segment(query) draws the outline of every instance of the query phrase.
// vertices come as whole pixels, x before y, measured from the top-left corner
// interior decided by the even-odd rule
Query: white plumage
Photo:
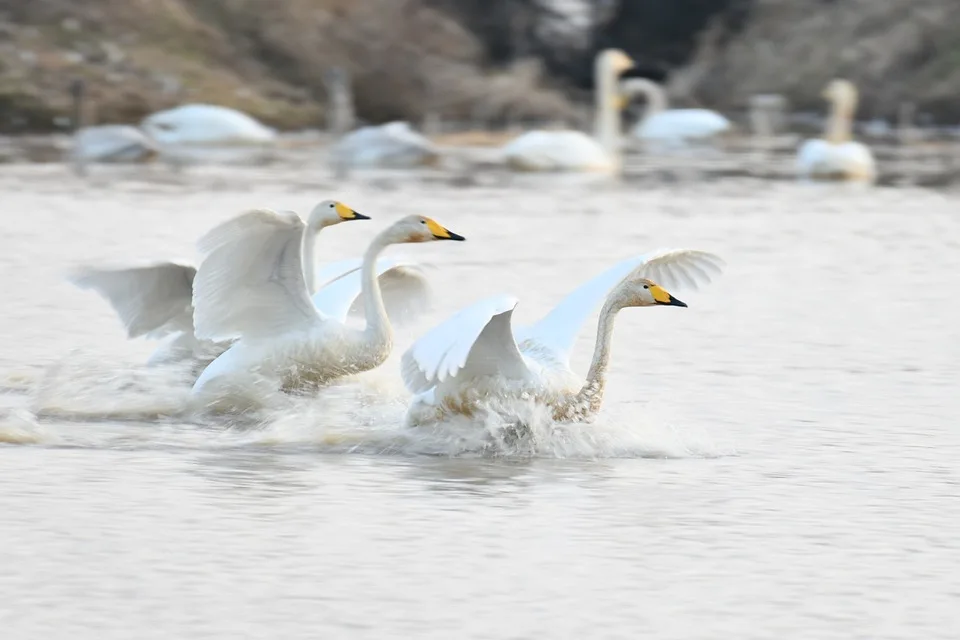
[[[681,249],[656,251],[622,261],[576,289],[538,322],[524,327],[512,327],[512,313],[518,302],[516,297],[504,295],[484,299],[458,312],[416,341],[403,355],[401,372],[406,387],[416,395],[407,418],[413,423],[447,412],[470,413],[483,395],[524,394],[538,397],[559,410],[567,408],[579,388],[582,395],[591,384],[598,384],[600,389],[589,392],[601,394],[613,315],[623,307],[662,304],[684,305],[658,287],[661,282],[670,287],[695,287],[711,280],[721,269],[722,261],[711,253]],[[601,314],[598,345],[586,386],[570,369],[570,356],[575,340],[585,321],[606,297],[607,302]],[[601,380],[590,379],[596,373]]]
[[[163,145],[259,145],[273,143],[277,138],[277,132],[244,113],[227,107],[207,104],[189,104],[151,114],[141,122],[141,128],[153,139]]]
[[[406,168],[434,164],[439,158],[439,153],[435,146],[425,137],[412,129],[408,122],[396,121],[381,125],[367,126],[353,131],[342,137],[333,150],[333,161],[342,166],[352,168]]]

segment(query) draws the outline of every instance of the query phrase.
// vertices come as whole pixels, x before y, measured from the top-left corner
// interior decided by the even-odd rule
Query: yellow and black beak
[[[651,294],[658,305],[672,306],[687,307],[687,304],[677,299],[658,285],[651,285],[649,288]]]
[[[429,230],[435,239],[443,240],[465,241],[464,237],[449,230],[430,218],[426,218],[426,223]]]
[[[334,205],[337,214],[343,221],[362,220],[369,220],[370,217],[359,213],[342,203],[338,202]]]

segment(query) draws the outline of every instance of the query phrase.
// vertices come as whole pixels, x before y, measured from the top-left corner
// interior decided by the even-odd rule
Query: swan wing
[[[413,393],[422,393],[449,378],[462,376],[498,375],[508,378],[521,378],[529,375],[529,369],[514,339],[512,325],[512,313],[518,302],[515,297],[502,295],[482,300],[458,312],[422,336],[402,355],[401,374],[407,388]]]
[[[103,269],[84,267],[74,270],[67,279],[80,288],[93,290],[105,299],[117,313],[130,338],[151,334],[158,336],[175,331],[193,331],[192,316],[192,290],[196,269],[190,266],[173,263],[162,263],[141,267],[114,269]]]
[[[719,273],[724,263],[720,258],[708,252],[686,249],[661,249],[623,260],[579,287],[569,294],[550,312],[536,323],[517,330],[517,340],[522,343],[528,339],[551,351],[558,360],[569,363],[570,355],[577,336],[586,320],[608,295],[612,288],[628,276],[637,277],[646,277],[669,289],[697,288],[701,284],[707,283]]]
[[[193,291],[194,319],[197,338],[219,341],[238,338],[267,338],[282,333],[308,330],[317,326],[325,319],[312,305],[303,275],[301,248],[305,224],[295,213],[259,209],[246,212],[216,227],[199,240],[198,248],[204,256],[195,278]]]
[[[406,277],[407,273],[417,273],[420,269],[417,263],[403,258],[393,257],[380,257],[377,262],[377,274],[388,315],[392,317],[391,307],[394,307],[394,313],[399,314],[403,312],[404,300],[408,295],[413,303],[424,297],[425,276],[411,279]],[[354,260],[343,260],[337,262],[345,272],[320,287],[312,299],[313,304],[325,316],[344,322],[362,290],[362,270],[357,259],[357,266],[352,268]],[[335,275],[335,271],[324,268],[322,272],[325,277]],[[388,298],[392,304],[387,304]]]
[[[119,162],[139,159],[156,152],[156,145],[139,130],[134,127],[126,125],[100,125],[83,128],[77,131],[75,135],[71,152],[72,158],[108,162]]]

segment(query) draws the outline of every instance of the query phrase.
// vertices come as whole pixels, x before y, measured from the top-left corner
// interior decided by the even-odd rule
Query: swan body
[[[729,120],[717,112],[705,109],[670,109],[665,91],[659,84],[651,80],[642,78],[631,78],[621,83],[621,89],[627,98],[641,93],[646,99],[646,107],[643,118],[632,129],[632,135],[640,140],[671,146],[683,146],[691,142],[709,140],[732,127]]]
[[[154,140],[163,145],[260,145],[273,143],[277,138],[277,132],[248,115],[236,110],[216,105],[202,104],[189,104],[151,114],[141,122],[141,128]]]
[[[472,415],[486,398],[505,397],[532,398],[551,406],[557,419],[586,419],[598,411],[604,387],[614,315],[625,306],[684,305],[648,278],[680,285],[695,286],[708,281],[721,270],[722,260],[710,253],[685,249],[656,251],[624,260],[577,288],[536,324],[514,328],[511,316],[519,300],[510,295],[492,296],[460,311],[417,340],[402,356],[402,377],[409,391],[416,394],[407,413],[407,424],[418,425],[440,420],[451,414]],[[570,369],[570,358],[576,337],[588,317],[604,298],[593,362],[585,382]]]
[[[621,148],[619,100],[617,94],[617,82],[619,74],[633,66],[633,62],[623,51],[611,49],[600,52],[595,61],[595,119],[593,136],[575,130],[533,130],[520,135],[501,148],[504,163],[510,168],[521,171],[615,172],[621,168]]]
[[[398,121],[374,126],[366,126],[348,133],[337,143],[333,150],[334,161],[342,166],[353,168],[405,168],[434,165],[439,159],[439,153],[435,146],[425,137],[412,129],[407,122]]]
[[[797,173],[801,179],[845,181],[870,184],[875,181],[877,172],[875,160],[868,146],[852,140],[852,122],[858,99],[856,87],[848,81],[837,79],[828,84],[823,93],[823,97],[831,102],[831,112],[827,122],[825,139],[812,139],[804,141],[798,150],[796,160]]]
[[[665,142],[684,142],[711,138],[730,129],[731,124],[729,120],[717,112],[704,109],[670,109],[652,115],[638,123],[633,130],[633,135],[643,140],[655,140]]]
[[[141,267],[114,269],[82,268],[73,272],[69,278],[78,288],[95,290],[112,306],[126,329],[129,338],[144,337],[162,340],[147,362],[149,367],[192,359],[196,366],[204,367],[227,349],[231,343],[197,339],[195,334],[192,303],[193,285],[197,269],[190,265],[171,262],[165,262]],[[359,288],[356,278],[348,284],[338,283],[341,278],[359,270],[361,265],[358,259],[340,260],[312,272],[313,250],[317,233],[323,228],[347,221],[369,219],[341,203],[329,200],[316,205],[309,216],[303,241],[303,250],[308,259],[305,280],[315,293],[314,302],[324,312],[338,317],[347,315],[345,310],[356,304]],[[377,261],[377,276],[393,289],[387,308],[390,317],[405,320],[422,312],[429,304],[430,290],[425,277],[417,264],[405,259],[386,257]]]
[[[140,130],[129,125],[99,125],[81,128],[75,133],[71,153],[72,160],[80,162],[115,163],[125,163],[145,161],[155,158],[158,150],[156,144]]]
[[[366,251],[359,276],[360,288],[365,303],[366,327],[354,328],[318,309],[311,300],[303,273],[302,249],[303,223],[296,214],[261,209],[247,212],[215,228],[199,241],[200,252],[205,256],[194,282],[193,298],[196,333],[201,339],[236,342],[205,369],[193,387],[194,397],[210,407],[236,407],[235,401],[262,383],[288,390],[320,385],[341,377],[370,370],[385,362],[393,346],[393,334],[375,273],[379,254],[390,244],[444,240],[464,240],[431,219],[419,216],[407,216],[376,236]],[[331,285],[353,286],[342,278]],[[349,305],[340,305],[341,314],[347,312]]]

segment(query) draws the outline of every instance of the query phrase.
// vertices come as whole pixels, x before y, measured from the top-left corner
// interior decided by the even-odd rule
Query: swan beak
[[[651,294],[658,305],[672,306],[687,307],[688,305],[680,300],[677,299],[658,285],[651,285],[649,288]]]
[[[336,202],[334,206],[336,212],[341,219],[345,221],[358,220],[369,220],[370,217],[359,213],[342,203]]]
[[[443,240],[465,241],[464,237],[451,231],[450,231],[432,219],[427,218],[426,223],[429,230],[435,239]]]

